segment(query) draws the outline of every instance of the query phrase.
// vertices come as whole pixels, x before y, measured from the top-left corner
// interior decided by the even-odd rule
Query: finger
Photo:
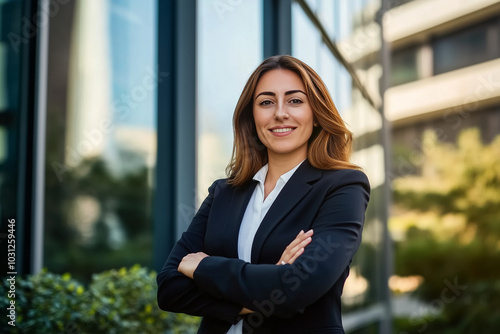
[[[287,264],[292,264],[298,257],[304,253],[305,249],[305,248],[312,240],[312,238],[310,237],[301,242],[297,247],[299,247],[291,256],[289,260],[285,262],[289,263]]]
[[[309,236],[300,243],[299,246],[304,247],[309,244],[312,240],[312,238],[313,237]]]
[[[294,240],[286,247],[288,248],[292,248],[296,246],[302,239],[303,241],[303,235],[305,234],[303,230],[301,230]]]
[[[279,265],[283,263],[283,262],[287,263],[289,259],[291,259],[299,249],[304,247],[308,244],[309,244],[311,240],[307,240],[313,235],[313,230],[311,229],[306,232],[305,233],[303,229],[298,233],[296,237],[285,249],[280,259],[277,264]]]
[[[295,254],[288,262],[288,264],[293,264],[296,259],[303,253],[305,249],[303,248],[302,248],[298,250]]]
[[[291,247],[292,248],[296,246],[304,240],[313,235],[313,231],[311,228],[309,231],[305,232],[302,230],[297,236],[291,243],[290,245]]]
[[[289,249],[291,249],[295,247],[299,244],[311,234],[309,231],[306,234],[302,229],[299,234],[296,237],[287,247]],[[285,250],[286,252],[286,249]]]
[[[292,250],[296,251],[297,249],[296,247],[306,239],[312,236],[313,232],[314,231],[310,230],[308,232],[304,232],[303,229],[296,237],[286,248],[283,254],[284,255],[288,252]]]
[[[303,240],[295,246],[287,251],[284,257],[291,258],[295,255],[295,253],[309,244],[312,240],[312,238],[311,237],[307,237],[307,238]]]

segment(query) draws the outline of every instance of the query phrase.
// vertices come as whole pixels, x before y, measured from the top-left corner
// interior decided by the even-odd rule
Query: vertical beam
[[[46,145],[46,120],[48,71],[49,33],[49,24],[50,20],[47,14],[39,14],[46,15],[46,23],[38,27],[38,34],[36,74],[35,98],[34,137],[33,194],[32,192],[33,204],[32,218],[33,226],[32,234],[33,248],[31,254],[31,273],[37,273],[42,269],[43,263],[44,213],[45,185],[45,167]],[[50,0],[40,0],[38,9],[41,13],[49,13]]]
[[[175,158],[176,168],[176,192],[177,196],[175,205],[176,220],[176,240],[185,231],[193,216],[195,208],[196,182],[196,70],[196,0],[183,0],[177,2],[177,16],[178,20],[176,28],[177,33],[176,54],[176,109],[176,154]]]
[[[264,27],[263,31],[264,35],[264,58],[266,58],[274,55],[285,54],[290,55],[292,51],[292,13],[291,9],[292,5],[292,0],[267,0],[263,2],[263,23]]]
[[[16,270],[18,274],[31,274],[35,268],[34,262],[32,257],[40,244],[35,246],[35,233],[39,232],[35,227],[35,218],[39,223],[43,216],[43,210],[39,217],[35,217],[41,204],[36,197],[41,190],[43,198],[43,173],[41,181],[36,179],[40,177],[40,167],[43,171],[45,157],[41,156],[42,152],[37,152],[37,143],[40,133],[37,125],[39,120],[36,116],[37,111],[35,102],[36,90],[36,65],[37,55],[36,51],[38,34],[27,37],[27,43],[20,46],[19,114],[17,124],[19,131],[19,147],[17,198],[16,217],[9,217],[16,219]],[[24,1],[21,15],[25,18],[32,18],[34,13],[38,10],[39,1],[33,0]],[[26,33],[21,29],[21,35]]]
[[[157,142],[156,182],[154,205],[154,268],[159,272],[175,242],[191,220],[194,211],[196,166],[195,162],[196,150],[196,102],[196,0],[163,0],[158,2],[158,78],[159,82],[157,96]]]
[[[174,176],[175,170],[174,166],[175,142],[175,96],[174,92],[175,82],[175,59],[173,51],[175,47],[175,26],[176,22],[175,7],[175,0],[158,1],[158,31],[157,35],[158,41],[158,82],[160,83],[157,87],[157,154],[155,174],[155,180],[153,220],[153,265],[155,270],[159,271],[162,267],[168,253],[173,246],[174,224],[175,180]],[[169,73],[165,76],[160,78],[160,73]]]

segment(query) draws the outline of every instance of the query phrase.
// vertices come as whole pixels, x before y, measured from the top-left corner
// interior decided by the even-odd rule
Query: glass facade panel
[[[0,0],[0,113],[16,110],[19,106],[19,83],[20,71],[19,54],[22,41],[21,30],[21,16],[22,2],[19,0]]]
[[[54,272],[71,272],[76,278],[87,279],[92,273],[115,267],[128,266],[137,263],[148,266],[152,265],[152,219],[151,212],[153,175],[156,153],[156,89],[158,82],[156,76],[156,0],[126,1],[118,0],[96,1],[79,0],[65,3],[50,20],[48,74],[45,204],[44,266]]]
[[[229,2],[224,6],[215,2],[198,0],[198,32],[197,110],[197,195],[199,204],[207,194],[207,190],[214,180],[226,177],[225,169],[230,160],[233,140],[232,117],[237,101],[250,74],[262,62],[263,52],[263,38],[262,1],[249,1]]]
[[[292,6],[292,55],[302,60],[315,69],[319,63],[316,50],[317,46],[321,44],[321,37],[309,19],[298,4],[295,2]]]
[[[348,315],[351,311],[364,309],[384,302],[385,284],[384,278],[385,258],[384,238],[386,207],[384,194],[385,180],[385,168],[382,132],[383,119],[378,109],[381,99],[378,86],[382,73],[379,55],[380,43],[380,30],[375,20],[375,15],[379,5],[379,1],[354,1],[336,2],[312,0],[307,2],[327,32],[332,29],[330,39],[338,44],[342,57],[349,62],[351,72],[346,68],[323,41],[321,34],[298,4],[293,4],[292,17],[292,53],[313,67],[325,82],[340,113],[355,136],[353,162],[362,167],[369,177],[372,188],[371,200],[367,212],[362,244],[351,265],[351,272],[346,282],[343,295],[344,314]],[[367,100],[353,82],[352,70],[356,73],[373,102]],[[371,321],[372,325],[364,330],[379,327]]]
[[[20,78],[21,66],[20,62],[22,1],[18,0],[0,0],[0,219],[0,243],[2,247],[0,264],[2,268],[7,268],[7,256],[3,256],[7,252],[7,247],[3,240],[7,235],[8,219],[16,219],[16,209],[18,202],[18,198],[19,148],[19,126]]]

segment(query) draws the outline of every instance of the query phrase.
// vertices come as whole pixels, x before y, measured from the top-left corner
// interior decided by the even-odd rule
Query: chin
[[[267,149],[269,150],[268,151],[272,152],[275,154],[284,154],[282,155],[291,154],[300,151],[301,147],[271,147]]]

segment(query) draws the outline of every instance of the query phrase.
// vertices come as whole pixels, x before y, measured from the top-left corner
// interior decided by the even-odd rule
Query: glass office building
[[[224,177],[232,147],[232,114],[243,85],[254,68],[266,57],[277,54],[291,54],[311,65],[325,81],[340,112],[355,136],[354,162],[363,167],[371,182],[372,192],[361,248],[355,258],[343,296],[345,329],[352,333],[390,333],[389,293],[386,282],[390,271],[390,245],[386,225],[389,196],[386,170],[387,130],[382,111],[381,92],[384,88],[384,52],[380,24],[382,2],[374,0],[337,1],[245,0],[0,0],[0,96],[1,234],[5,235],[7,219],[16,218],[19,270],[26,274],[44,267],[57,273],[68,272],[85,281],[94,272],[138,263],[158,270],[178,237],[186,228],[213,179]]]

